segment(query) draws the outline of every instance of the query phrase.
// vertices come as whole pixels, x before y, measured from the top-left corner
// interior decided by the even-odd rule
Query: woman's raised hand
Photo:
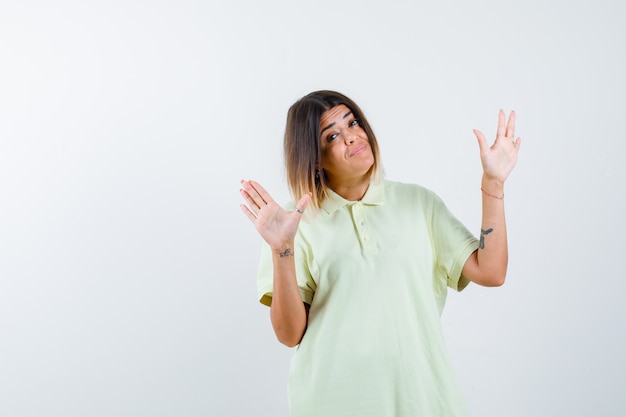
[[[247,205],[243,204],[240,205],[242,212],[248,217],[264,240],[268,243],[273,250],[278,251],[282,251],[288,248],[291,249],[302,214],[308,203],[311,197],[310,193],[301,198],[297,204],[295,210],[290,212],[285,210],[273,200],[269,194],[258,182],[241,180],[242,187],[240,191]]]
[[[474,133],[478,140],[480,150],[480,154],[484,175],[489,179],[495,180],[503,184],[514,167],[517,161],[518,153],[521,143],[521,139],[515,137],[515,112],[511,112],[507,122],[504,110],[499,110],[497,133],[495,141],[490,147],[482,132],[474,129]]]

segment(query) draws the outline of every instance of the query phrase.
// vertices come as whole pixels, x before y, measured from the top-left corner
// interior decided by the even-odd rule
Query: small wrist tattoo
[[[281,252],[279,252],[279,255],[281,258],[289,256],[294,256],[294,254],[290,248],[287,248],[285,251]]]
[[[484,237],[493,231],[493,228],[490,228],[486,230],[481,229],[481,234],[480,238],[479,247],[480,249],[484,249],[485,247],[485,241]]]

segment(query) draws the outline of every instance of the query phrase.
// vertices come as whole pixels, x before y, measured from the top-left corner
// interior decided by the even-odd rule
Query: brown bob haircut
[[[335,91],[323,90],[313,92],[305,96],[292,105],[288,111],[284,142],[284,155],[288,184],[296,203],[307,193],[312,192],[312,197],[308,205],[318,210],[328,195],[329,185],[322,169],[317,170],[321,165],[322,156],[320,146],[320,124],[323,113],[332,108],[342,104],[349,108],[357,121],[366,133],[374,156],[374,163],[370,171],[371,180],[377,181],[381,179],[382,173],[378,143],[373,131],[359,106],[349,98],[342,94]]]

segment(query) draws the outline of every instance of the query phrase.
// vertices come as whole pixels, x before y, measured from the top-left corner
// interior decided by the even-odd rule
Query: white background
[[[473,127],[494,138],[498,108],[517,110],[521,157],[505,189],[511,256],[506,286],[494,290],[471,286],[461,294],[450,294],[443,319],[450,352],[474,416],[625,416],[624,377],[626,373],[623,294],[625,211],[626,5],[619,1],[382,1],[142,1],[120,1],[0,1],[0,416],[287,416],[286,381],[291,351],[274,340],[267,309],[257,302],[255,276],[261,239],[240,211],[239,179],[256,178],[281,202],[289,200],[282,163],[282,137],[287,109],[297,99],[315,89],[337,89],[359,102],[378,135],[387,179],[418,183],[435,190],[470,230],[480,230],[480,164]]]

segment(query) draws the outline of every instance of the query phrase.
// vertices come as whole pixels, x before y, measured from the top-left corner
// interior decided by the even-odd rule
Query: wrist
[[[290,256],[294,256],[294,244],[293,240],[292,242],[286,242],[276,247],[272,247],[272,253],[282,258],[283,257]]]
[[[504,195],[504,182],[495,178],[490,178],[483,175],[481,183],[481,189],[484,194],[491,197],[502,199]]]

